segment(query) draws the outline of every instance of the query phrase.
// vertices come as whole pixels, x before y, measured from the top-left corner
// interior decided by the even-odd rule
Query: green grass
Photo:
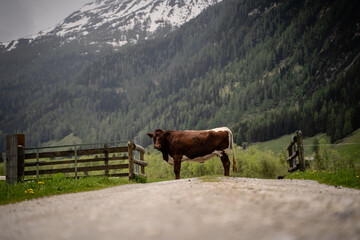
[[[324,134],[319,134],[313,137],[308,138],[304,138],[304,144],[305,156],[312,156],[312,147],[314,139],[317,138],[320,143],[320,154],[322,154],[323,161],[327,161],[329,166],[325,167],[326,171],[321,170],[313,171],[309,170],[305,172],[295,173],[289,175],[285,178],[292,179],[300,179],[315,180],[321,183],[337,186],[342,186],[360,189],[360,178],[356,176],[360,176],[360,128],[350,135],[333,145],[329,145],[330,141],[329,137]],[[284,150],[290,142],[292,133],[270,141],[254,144],[261,151],[270,150],[277,154]],[[336,171],[330,170],[334,168],[334,163],[351,163],[355,163],[355,166],[351,164],[343,169],[337,169]],[[311,162],[311,169],[317,168],[315,162]]]
[[[320,183],[326,184],[334,186],[340,186],[352,188],[360,189],[360,170],[358,169],[343,169],[335,172],[325,171],[315,171],[317,170],[303,172],[293,173],[287,176],[286,175],[286,179],[295,179],[314,180],[319,182]]]
[[[312,156],[312,147],[314,139],[317,138],[321,144],[327,144],[326,147],[337,151],[342,159],[347,162],[353,162],[358,167],[360,167],[360,128],[343,139],[339,141],[334,144],[330,145],[330,138],[324,134],[319,134],[313,137],[304,138],[304,143],[305,157]],[[285,150],[289,143],[293,134],[289,134],[273,140],[253,144],[261,151],[270,150],[277,155],[283,150]]]
[[[74,136],[73,132],[72,134],[71,132],[70,134],[66,136],[62,139],[58,141],[54,140],[46,142],[40,145],[45,146],[57,146],[66,145],[81,144],[82,142],[82,140],[78,137]]]
[[[0,176],[5,176],[6,174],[6,167],[5,162],[1,162],[3,163],[0,163]]]
[[[342,157],[347,159],[351,159],[360,166],[360,129],[359,129],[354,132],[345,138],[337,142],[337,144],[335,148]]]
[[[68,193],[72,193],[95,190],[115,186],[132,183],[126,178],[93,177],[81,178],[77,180],[72,178],[67,178],[62,174],[56,174],[52,179],[43,181],[30,181],[22,183],[8,184],[4,181],[0,181],[0,204],[5,204],[17,202],[30,199],[48,196]]]
[[[295,133],[293,134],[285,135],[279,138],[264,142],[255,143],[254,145],[256,145],[257,149],[262,150],[260,151],[271,150],[275,155],[279,154],[282,150],[286,150],[286,148],[291,141],[292,137]],[[318,138],[319,141],[323,140],[322,142],[326,143],[330,143],[330,138],[324,134],[319,134],[313,137],[305,137],[303,140],[305,155],[306,156],[310,156],[312,153],[312,145],[315,138]]]

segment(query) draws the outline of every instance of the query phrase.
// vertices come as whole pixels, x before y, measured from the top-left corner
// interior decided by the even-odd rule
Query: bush
[[[277,178],[278,176],[287,174],[287,162],[283,160],[287,158],[282,156],[276,157],[272,151],[266,150],[264,153],[253,146],[248,149],[240,152],[242,153],[236,153],[239,171],[236,175],[242,177],[265,178]],[[181,167],[181,178],[198,177],[208,175],[217,175],[222,176],[224,173],[224,169],[220,158],[215,157],[203,163],[189,162],[191,161],[182,162]],[[147,155],[147,160],[149,164],[146,169],[146,173],[149,179],[174,179],[174,171],[173,167],[164,161],[161,154],[157,152],[152,153]],[[231,162],[230,175],[232,172],[232,155],[229,158]]]
[[[173,167],[171,166],[163,160],[161,153],[157,152],[152,152],[151,154],[147,154],[145,155],[145,159],[148,163],[148,165],[145,170],[145,172],[149,179],[172,179],[174,178]]]
[[[0,176],[5,176],[6,174],[6,170],[4,166],[0,166]]]
[[[147,182],[147,178],[144,176],[139,175],[135,175],[134,177],[134,181],[137,183],[146,183]]]
[[[268,150],[264,152],[258,150],[253,146],[247,150],[242,153],[238,159],[239,165],[239,175],[244,177],[261,178],[276,178],[281,175],[286,175],[287,171],[286,163],[284,161],[281,157],[276,157],[272,151]]]
[[[200,163],[188,161],[182,162],[181,167],[181,178],[185,178],[198,177],[206,175],[223,175],[224,171],[222,163],[220,159],[216,157],[209,160],[204,163]],[[157,152],[153,152],[150,154],[146,155],[146,159],[149,163],[146,169],[146,173],[149,179],[173,179],[175,178],[173,165],[172,166],[163,160],[161,153]]]
[[[314,160],[314,164],[313,168],[315,169],[322,170],[329,170],[333,171],[341,169],[349,169],[354,168],[354,163],[352,159],[345,158],[341,158],[339,154],[336,150],[332,149],[327,145],[325,145],[323,141],[320,141],[320,145],[318,151],[315,152]]]

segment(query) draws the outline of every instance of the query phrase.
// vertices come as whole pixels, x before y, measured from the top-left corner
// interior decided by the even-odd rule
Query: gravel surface
[[[0,206],[0,239],[30,239],[83,239],[92,240],[121,239],[125,240],[142,239],[166,240],[189,239],[222,239],[348,239],[360,239],[360,191],[351,189],[323,185],[313,181],[293,180],[272,180],[237,178],[230,177],[208,182],[197,179],[186,179],[155,183],[126,185],[95,191],[55,196]]]

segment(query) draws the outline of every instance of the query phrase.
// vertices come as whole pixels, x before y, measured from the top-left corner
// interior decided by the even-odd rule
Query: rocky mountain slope
[[[36,40],[45,39],[54,36],[63,38],[60,44],[76,40],[82,41],[86,44],[95,44],[104,43],[109,44],[115,47],[120,47],[129,44],[133,44],[143,40],[166,36],[171,31],[177,28],[195,17],[208,7],[222,0],[97,0],[84,6],[67,17],[61,22],[54,27],[39,32],[39,34],[22,39],[22,43],[26,42],[30,44]],[[17,47],[19,40],[16,40],[4,43],[0,43],[0,49],[10,51]]]

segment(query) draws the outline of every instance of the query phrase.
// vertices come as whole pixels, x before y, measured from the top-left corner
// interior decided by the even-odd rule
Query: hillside
[[[259,1],[226,0],[209,8],[198,16],[164,38],[151,40],[120,49],[116,54],[108,52],[100,57],[74,68],[78,62],[69,55],[69,71],[66,64],[48,74],[46,81],[40,82],[33,78],[36,100],[32,101],[33,93],[23,90],[25,78],[17,78],[12,85],[1,88],[1,103],[10,100],[8,105],[2,106],[0,117],[2,134],[18,131],[27,133],[27,143],[32,146],[51,140],[59,140],[72,133],[86,142],[131,138],[139,135],[141,144],[146,146],[150,142],[145,133],[157,128],[172,129],[204,129],[226,125],[233,130],[237,144],[269,140],[301,129],[307,137],[326,131],[333,143],[360,127],[360,83],[359,79],[360,59],[360,27],[359,6],[353,1]],[[36,70],[43,65],[39,63],[29,66],[30,70],[25,75],[44,73]],[[11,70],[4,66],[0,73]],[[52,81],[53,73],[60,75]],[[56,63],[57,56],[49,59]],[[64,79],[62,73],[69,74]]]
[[[291,141],[292,137],[294,134],[295,133],[289,134],[288,134],[272,140],[251,144],[257,146],[255,147],[261,151],[271,150],[274,154],[278,155],[284,150],[286,155],[287,153],[286,148]],[[309,157],[313,155],[313,144],[315,139],[316,139],[323,144],[330,144],[330,140],[328,136],[325,135],[327,134],[318,134],[312,137],[307,137],[303,139],[305,157]],[[360,141],[357,141],[357,143],[360,143]],[[329,145],[326,146],[330,147]]]
[[[338,141],[336,146],[335,149],[339,152],[340,156],[346,159],[353,159],[360,167],[360,129],[357,129],[357,130],[345,138]]]

